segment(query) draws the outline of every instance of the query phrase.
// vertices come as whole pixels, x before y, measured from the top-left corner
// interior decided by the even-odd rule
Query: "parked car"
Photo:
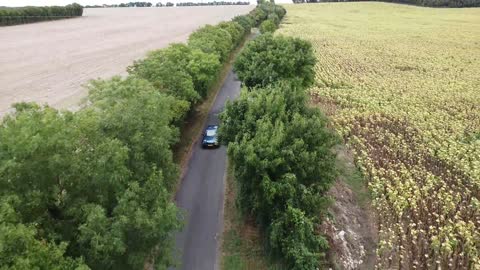
[[[219,147],[218,136],[218,126],[216,125],[208,125],[203,135],[202,143],[202,147],[204,148],[215,147]]]

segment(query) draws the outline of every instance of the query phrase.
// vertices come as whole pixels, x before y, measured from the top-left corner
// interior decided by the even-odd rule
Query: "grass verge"
[[[229,161],[227,168],[224,214],[224,230],[222,239],[221,264],[221,269],[230,270],[257,269],[259,270],[268,269],[265,260],[259,232],[252,222],[245,221],[245,220],[237,206],[236,202],[237,186],[234,178],[233,167]]]
[[[265,251],[262,238],[258,228],[253,219],[243,216],[237,205],[236,200],[236,196],[238,188],[234,178],[233,167],[228,161],[227,170],[224,212],[224,229],[222,237],[220,267],[224,270],[283,270],[287,268],[273,262]]]

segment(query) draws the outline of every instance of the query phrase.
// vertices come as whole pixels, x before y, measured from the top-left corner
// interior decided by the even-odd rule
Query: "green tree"
[[[165,92],[190,103],[195,103],[200,99],[200,95],[195,91],[192,77],[185,68],[188,60],[189,49],[185,46],[178,44],[167,47],[168,48],[150,52],[146,58],[135,62],[132,66],[127,69],[129,73],[145,79],[152,83],[153,86],[160,91]]]
[[[288,207],[284,214],[280,218],[276,219],[272,225],[269,242],[271,249],[285,260],[289,269],[296,270],[307,270],[318,269],[320,259],[323,258],[328,247],[328,243],[326,239],[315,232],[315,223],[309,218],[305,214],[302,210],[292,207]]]
[[[127,69],[129,73],[145,79],[149,81],[159,90],[170,94],[182,100],[188,101],[191,105],[195,103],[203,96],[205,96],[212,83],[215,79],[220,68],[220,63],[217,56],[212,53],[205,53],[198,49],[193,49],[183,44],[173,44],[167,48],[151,52],[145,59],[137,61]]]
[[[311,44],[301,39],[281,36],[274,36],[270,34],[264,34],[253,41],[249,42],[240,54],[235,62],[234,67],[240,79],[244,82],[247,87],[264,86],[283,79],[289,79],[300,80],[303,87],[309,87],[314,83],[315,75],[314,68],[316,61],[313,52]]]
[[[230,35],[232,39],[233,45],[236,46],[242,41],[244,36],[245,36],[245,31],[243,27],[238,23],[234,21],[231,21],[227,22],[221,22],[218,26],[223,29],[227,31]]]
[[[251,17],[244,15],[240,15],[242,16],[237,16],[233,18],[233,22],[234,21],[240,24],[244,30],[244,34],[249,34],[251,30],[251,29],[254,25],[254,23],[255,23]]]
[[[75,113],[58,111],[29,104],[17,104],[15,114],[7,116],[0,127],[0,199],[15,198],[8,201],[17,216],[4,226],[5,230],[11,230],[14,225],[32,243],[27,246],[35,250],[36,242],[43,243],[41,247],[54,253],[51,258],[45,258],[45,263],[58,262],[59,266],[65,263],[81,266],[79,258],[83,257],[90,269],[140,269],[146,261],[155,259],[154,265],[160,267],[171,265],[168,255],[172,246],[172,232],[179,228],[178,211],[171,201],[167,186],[173,181],[165,177],[172,173],[169,164],[158,166],[148,158],[148,149],[143,149],[140,140],[153,141],[149,136],[157,135],[157,129],[141,134],[134,129],[147,127],[151,122],[123,128],[105,120],[131,122],[127,114],[134,114],[141,121],[148,121],[147,113],[158,116],[162,106],[169,106],[157,102],[164,97],[154,97],[161,94],[152,88],[145,90],[138,88],[130,94],[122,93],[127,91],[126,87],[120,90],[109,89],[119,95],[118,102],[108,101],[99,93],[91,100],[95,107]],[[21,246],[10,255],[13,261],[21,260],[27,251]],[[43,261],[33,259],[28,262],[34,268],[42,269]],[[168,146],[172,139],[164,135],[156,138],[169,141],[156,143]],[[127,99],[134,104],[143,104],[126,110]],[[131,138],[122,137],[117,132],[129,132]],[[169,156],[155,159],[168,161],[171,157],[171,152]],[[75,269],[67,266],[62,269]],[[126,119],[119,117],[120,112]],[[59,259],[62,255],[65,262]],[[149,96],[144,92],[153,93]]]
[[[228,31],[223,29],[218,26],[206,25],[191,34],[188,40],[188,45],[192,48],[199,49],[206,53],[212,53],[216,54],[221,62],[226,60],[233,47],[232,37]]]
[[[277,27],[276,23],[272,20],[268,19],[268,20],[263,21],[260,25],[259,29],[262,34],[269,33],[273,33],[277,28]]]
[[[72,269],[79,270],[86,270],[90,269],[80,260],[75,260],[69,257],[64,257],[67,247],[67,243],[63,242],[58,245],[52,241],[51,242],[38,238],[37,230],[34,225],[25,225],[19,222],[19,218],[11,203],[18,204],[18,198],[13,195],[0,198],[0,269],[5,270],[28,269],[51,270],[68,270]]]
[[[175,116],[172,109],[176,104],[175,98],[156,91],[147,81],[130,76],[125,79],[114,77],[112,79],[91,81],[88,86],[89,92],[88,100],[92,105],[79,114],[86,119],[93,116],[97,118],[99,127],[105,136],[112,138],[121,142],[129,148],[128,167],[134,174],[134,178],[143,179],[148,178],[157,169],[161,169],[169,188],[176,180],[178,170],[172,159],[171,146],[177,142],[179,135],[179,130],[170,125]]]
[[[319,256],[327,247],[325,240],[315,232],[314,227],[326,213],[329,200],[326,194],[336,176],[334,163],[335,157],[331,150],[338,140],[327,128],[327,120],[318,110],[307,107],[305,90],[301,84],[301,78],[294,81],[280,81],[263,88],[244,89],[239,99],[227,104],[224,112],[221,117],[223,123],[220,132],[222,141],[228,143],[228,154],[235,167],[234,173],[239,187],[238,199],[241,209],[255,217],[269,240],[268,245],[275,254],[284,259],[290,269],[315,269],[314,265],[318,265]]]

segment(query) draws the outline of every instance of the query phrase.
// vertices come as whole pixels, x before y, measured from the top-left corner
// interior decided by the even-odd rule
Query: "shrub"
[[[259,29],[262,34],[269,33],[273,33],[277,28],[277,27],[276,23],[272,20],[266,20],[262,22]]]
[[[229,32],[230,35],[232,39],[233,45],[236,47],[243,39],[245,35],[245,30],[239,23],[232,21],[229,22],[221,22],[218,26],[223,29]]]
[[[235,62],[234,67],[240,79],[244,82],[247,87],[265,86],[281,79],[299,79],[303,87],[310,87],[314,82],[314,66],[316,61],[312,49],[311,44],[300,39],[280,36],[273,36],[270,34],[265,34],[250,42],[240,54]]]
[[[274,9],[274,13],[277,15],[280,20],[286,15],[286,11],[284,7],[277,5],[275,5]]]
[[[257,26],[263,21],[267,18],[268,14],[263,10],[260,8],[255,8],[254,10],[250,12],[249,16],[251,16],[251,17],[255,23],[255,26]]]
[[[280,19],[277,14],[273,13],[272,13],[268,15],[267,21],[270,20],[274,22],[276,26],[278,26],[280,22]]]
[[[328,247],[328,243],[325,238],[315,233],[315,224],[310,218],[305,215],[302,210],[296,208],[288,207],[284,214],[272,223],[269,241],[270,246],[273,252],[280,254],[287,264],[288,269],[297,270],[307,270],[318,269],[320,259],[325,256],[325,252]]]
[[[206,53],[213,53],[218,56],[220,62],[225,61],[233,47],[232,37],[229,32],[223,29],[218,26],[207,25],[199,29],[191,34],[188,41],[188,45],[192,48],[199,49]]]
[[[248,16],[243,15],[241,16],[237,16],[233,18],[233,21],[239,23],[242,27],[244,29],[244,33],[245,35],[249,33],[250,33],[251,29],[254,25],[255,22],[254,22],[252,18]]]

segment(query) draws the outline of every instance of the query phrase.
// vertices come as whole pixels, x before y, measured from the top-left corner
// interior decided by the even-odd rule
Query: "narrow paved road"
[[[223,227],[224,184],[226,169],[226,149],[223,145],[217,149],[201,149],[201,135],[197,140],[179,191],[176,197],[177,206],[185,210],[186,214],[186,224],[184,230],[177,237],[176,246],[181,255],[181,266],[177,269],[190,270],[213,270],[218,269],[218,256],[219,242]],[[209,113],[206,125],[219,123],[218,114],[222,111],[227,100],[232,100],[240,94],[240,82],[236,80],[235,74],[230,71]]]

